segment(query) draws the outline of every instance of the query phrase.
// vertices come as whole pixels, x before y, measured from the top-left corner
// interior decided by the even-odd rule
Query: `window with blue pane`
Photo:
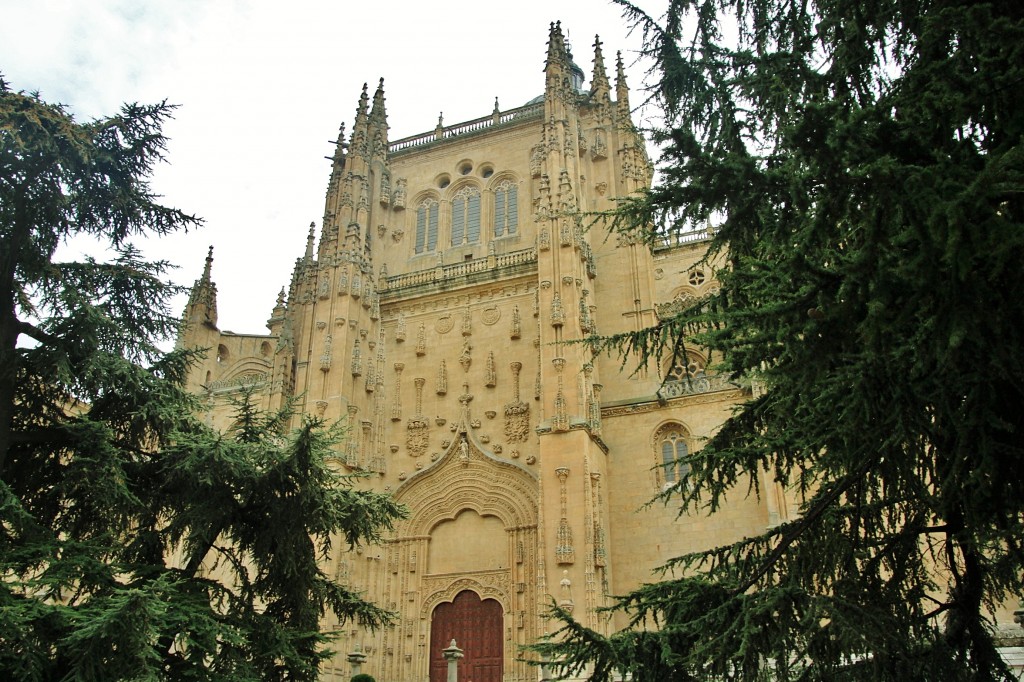
[[[415,251],[418,254],[435,250],[437,245],[438,236],[439,204],[436,199],[430,198],[420,203],[417,212]]]
[[[457,246],[479,242],[480,238],[481,206],[481,196],[478,188],[466,187],[457,191],[452,200],[452,215],[451,246]]]
[[[516,234],[518,221],[517,185],[509,180],[505,180],[495,188],[495,222],[494,233],[495,237]]]

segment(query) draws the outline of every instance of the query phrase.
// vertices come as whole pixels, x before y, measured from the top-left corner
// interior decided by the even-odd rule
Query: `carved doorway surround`
[[[502,682],[504,664],[503,659],[503,614],[501,605],[495,599],[481,599],[473,590],[464,590],[455,596],[454,601],[441,603],[434,609],[431,621],[430,650],[430,682],[447,682],[447,664],[441,653],[454,639],[465,656],[458,662],[460,682]]]

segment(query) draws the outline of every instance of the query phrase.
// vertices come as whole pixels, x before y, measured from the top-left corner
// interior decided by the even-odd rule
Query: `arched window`
[[[684,381],[697,379],[705,377],[706,373],[706,364],[704,358],[699,354],[691,350],[687,349],[684,357],[681,352],[673,361],[666,373],[666,381]]]
[[[494,236],[498,237],[516,234],[518,219],[517,194],[517,185],[508,179],[498,185],[495,191],[495,219]]]
[[[655,436],[654,443],[656,459],[656,469],[659,488],[673,485],[685,478],[689,471],[689,466],[684,460],[689,453],[688,440],[688,435],[682,424],[670,423],[660,428]]]
[[[476,243],[480,241],[481,203],[480,191],[472,187],[464,187],[455,193],[452,202],[452,217],[451,246],[459,246],[466,243]]]
[[[415,252],[418,254],[436,249],[438,233],[438,225],[439,205],[436,199],[429,198],[422,201],[417,210]]]

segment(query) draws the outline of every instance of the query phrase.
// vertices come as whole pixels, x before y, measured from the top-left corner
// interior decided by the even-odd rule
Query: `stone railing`
[[[523,106],[503,112],[497,111],[488,116],[448,126],[439,126],[435,130],[407,137],[389,143],[389,152],[393,153],[410,148],[496,126],[519,121],[526,119],[539,118],[543,115],[543,101]]]
[[[657,238],[652,249],[656,252],[671,249],[680,246],[711,239],[713,235],[713,231],[706,228],[702,228],[684,232],[674,232]]]
[[[489,255],[483,258],[460,262],[449,265],[439,264],[432,268],[386,277],[381,292],[389,292],[414,286],[452,280],[490,271],[534,263],[538,260],[535,248],[529,248],[498,255]]]
[[[260,388],[269,382],[271,376],[266,372],[250,372],[230,378],[211,382],[205,386],[206,390],[212,393],[217,393],[240,390],[244,388]]]
[[[725,375],[716,375],[699,374],[682,380],[665,382],[657,393],[659,399],[666,400],[691,395],[735,389],[739,388],[738,384],[728,380]]]

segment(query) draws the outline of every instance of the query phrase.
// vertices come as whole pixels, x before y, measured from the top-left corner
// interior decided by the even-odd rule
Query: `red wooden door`
[[[434,610],[431,625],[430,666],[430,682],[446,682],[447,664],[441,652],[455,639],[464,656],[459,662],[459,682],[502,682],[503,664],[503,617],[501,605],[493,599],[481,600],[476,593],[466,590],[458,594],[452,602],[438,605]]]

